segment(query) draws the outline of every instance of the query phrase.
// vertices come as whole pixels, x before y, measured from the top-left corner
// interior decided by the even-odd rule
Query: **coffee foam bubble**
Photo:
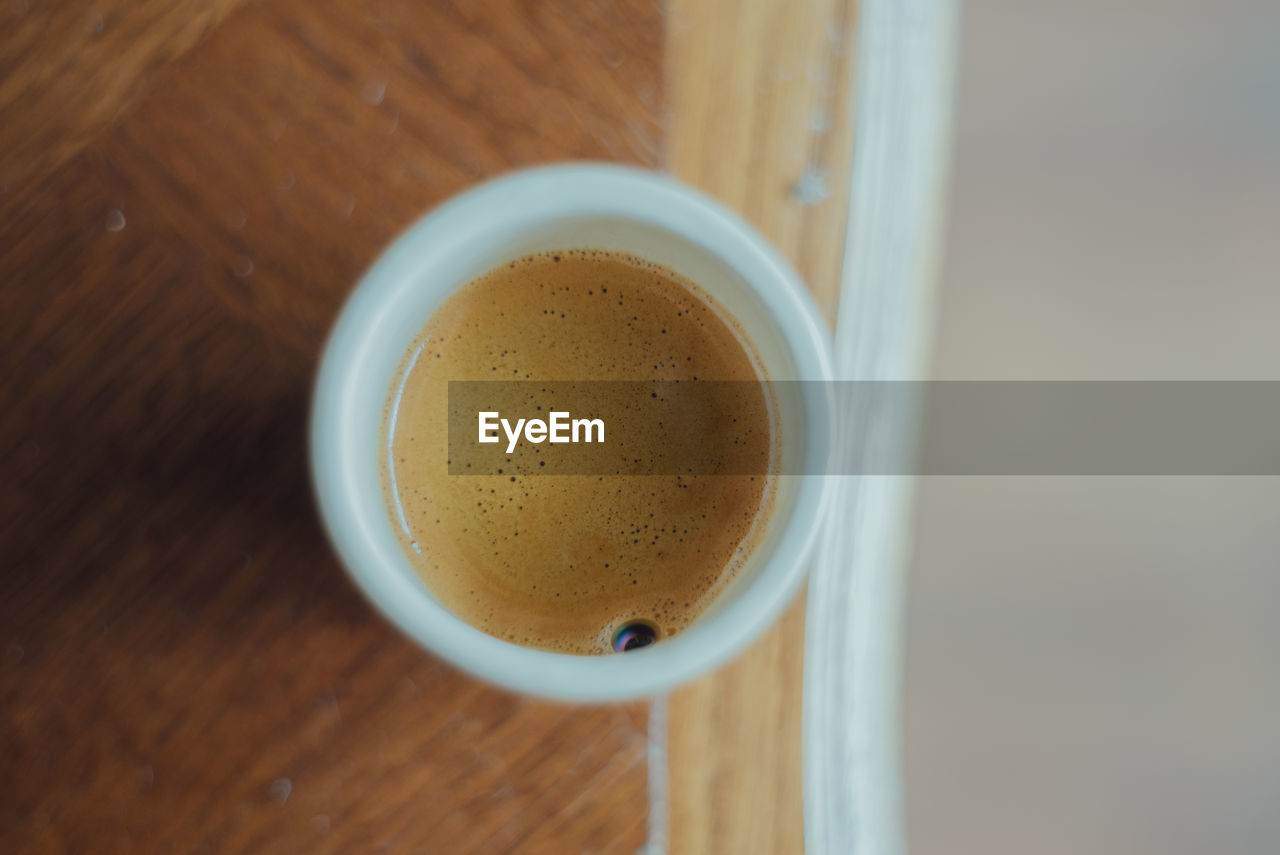
[[[750,345],[726,313],[694,284],[651,262],[621,253],[571,249],[528,256],[491,271],[458,291],[435,312],[413,346],[391,390],[402,390],[388,404],[384,481],[389,505],[402,511],[404,551],[427,586],[447,608],[487,633],[527,646],[580,654],[610,652],[617,628],[631,621],[648,621],[663,639],[688,627],[744,565],[773,500],[773,481],[766,475],[533,475],[502,471],[483,475],[450,474],[447,441],[449,380],[591,381],[604,380],[758,380],[762,374]],[[743,426],[744,434],[771,443],[777,432],[766,407],[760,407],[756,424]],[[546,458],[578,452],[578,445],[541,445],[529,451]],[[661,435],[634,441],[636,457],[657,453]],[[531,406],[546,408],[532,391]],[[627,436],[625,423],[610,428]]]

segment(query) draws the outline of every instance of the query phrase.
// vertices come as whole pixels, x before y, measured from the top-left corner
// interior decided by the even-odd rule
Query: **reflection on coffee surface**
[[[634,639],[637,626],[649,627],[660,641],[686,627],[715,599],[749,557],[772,507],[775,481],[766,474],[635,475],[617,471],[566,475],[541,473],[579,469],[557,465],[558,455],[618,453],[617,443],[626,443],[625,456],[638,462],[661,456],[672,441],[656,411],[635,410],[632,399],[579,401],[580,406],[609,413],[601,442],[592,445],[525,441],[511,451],[510,470],[492,459],[479,475],[449,453],[449,381],[520,381],[529,388],[520,416],[548,420],[556,401],[539,402],[535,381],[760,381],[763,374],[753,350],[733,320],[699,286],[660,266],[620,252],[569,250],[529,256],[492,271],[467,284],[436,310],[410,349],[391,387],[384,427],[383,470],[386,497],[406,554],[436,599],[458,616],[489,634],[525,646],[586,655],[645,645],[619,642],[619,633]],[[728,444],[739,453],[768,457],[778,441],[776,419],[766,386],[738,383],[760,394],[717,414],[715,396],[700,398],[699,422],[709,458]],[[509,439],[496,427],[501,443],[481,446],[487,455],[508,453]],[[634,396],[635,383],[616,383],[617,395]],[[592,395],[607,395],[616,384],[594,383]]]

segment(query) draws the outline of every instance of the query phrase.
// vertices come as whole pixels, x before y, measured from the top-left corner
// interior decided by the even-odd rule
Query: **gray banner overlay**
[[[664,382],[455,382],[449,384],[449,473],[460,475],[703,475],[1280,475],[1280,382],[1230,381],[959,381],[806,383],[797,381],[752,383],[702,381]],[[569,413],[564,419],[603,422],[603,441],[534,444],[523,431],[512,450],[507,428],[495,427],[499,442],[479,444],[479,412],[497,412],[513,428],[520,418],[549,420],[550,412]],[[823,405],[807,410],[804,401],[825,402],[834,437],[829,448],[806,448],[798,431],[782,431],[780,455],[760,436],[743,435],[740,425],[759,422],[759,406],[767,398],[783,412],[785,425],[822,417]],[[587,424],[581,424],[578,439],[585,439]]]

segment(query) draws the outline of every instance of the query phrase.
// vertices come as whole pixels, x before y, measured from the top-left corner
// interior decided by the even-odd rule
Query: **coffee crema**
[[[428,588],[454,614],[489,634],[523,646],[577,654],[605,653],[640,625],[664,639],[687,627],[717,596],[749,558],[773,505],[775,482],[769,475],[574,475],[450,474],[448,455],[448,385],[451,380],[586,381],[761,381],[764,375],[754,351],[734,321],[698,286],[660,265],[618,252],[575,249],[531,255],[491,271],[456,292],[436,310],[407,353],[392,385],[383,425],[383,489],[405,553]],[[776,420],[763,383],[758,406],[735,410],[735,433],[767,450],[777,442]],[[613,423],[609,438],[626,437],[628,455],[658,454],[665,439],[652,431],[640,437]],[[536,450],[547,457],[575,454],[577,445],[544,445]]]

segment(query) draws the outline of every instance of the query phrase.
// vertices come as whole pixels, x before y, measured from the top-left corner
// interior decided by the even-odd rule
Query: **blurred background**
[[[905,738],[908,838],[915,855],[1030,853],[1270,853],[1280,842],[1280,485],[1270,478],[926,478],[919,483],[908,597]],[[948,232],[938,293],[934,375],[942,379],[1280,379],[1280,5],[1273,2],[1013,2],[966,0],[963,12]]]

